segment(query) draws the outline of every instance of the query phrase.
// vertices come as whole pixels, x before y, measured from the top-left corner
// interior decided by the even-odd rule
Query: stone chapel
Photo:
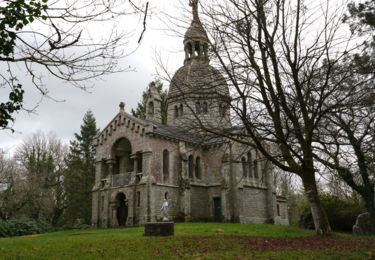
[[[119,112],[96,138],[96,169],[95,184],[92,191],[92,222],[95,227],[115,227],[141,225],[148,221],[161,221],[161,207],[164,199],[168,199],[170,220],[179,221],[206,221],[252,223],[271,223],[288,225],[287,206],[286,198],[276,195],[273,183],[272,165],[257,150],[222,137],[211,136],[199,130],[198,125],[224,129],[231,131],[239,131],[240,127],[232,127],[229,110],[226,105],[230,99],[229,90],[225,79],[220,72],[210,65],[208,54],[208,38],[198,16],[197,4],[194,0],[192,22],[186,33],[183,41],[185,54],[184,64],[175,74],[171,81],[168,96],[168,118],[167,125],[161,124],[161,99],[154,85],[150,84],[146,104],[146,120],[138,119],[125,112],[124,106],[121,102]]]

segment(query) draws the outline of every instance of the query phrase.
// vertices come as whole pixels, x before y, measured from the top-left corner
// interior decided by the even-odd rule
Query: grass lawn
[[[143,227],[118,229],[98,229],[63,231],[45,234],[10,238],[0,238],[0,259],[106,259],[132,259],[136,260],[147,259],[230,259],[375,259],[375,237],[356,237],[348,235],[338,235],[332,238],[326,238],[322,239],[315,237],[312,231],[291,227],[268,225],[256,225],[212,223],[176,223],[175,228],[175,237],[143,237]]]

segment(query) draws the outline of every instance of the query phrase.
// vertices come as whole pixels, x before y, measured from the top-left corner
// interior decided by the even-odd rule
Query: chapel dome
[[[192,60],[177,70],[171,81],[168,97],[169,100],[177,100],[182,98],[203,96],[212,96],[224,98],[229,98],[229,90],[225,79],[221,73],[216,69],[207,63],[196,60]]]

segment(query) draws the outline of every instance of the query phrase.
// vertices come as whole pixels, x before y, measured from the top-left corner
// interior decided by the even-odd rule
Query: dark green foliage
[[[66,151],[64,145],[55,136],[51,134],[47,136],[41,132],[37,132],[26,139],[17,149],[15,157],[22,170],[19,172],[20,176],[20,182],[12,193],[21,194],[18,198],[11,198],[17,200],[16,207],[12,210],[18,213],[12,217],[25,216],[37,220],[44,220],[56,226],[65,208],[65,196],[63,188],[63,172],[65,167],[64,160]]]
[[[69,224],[76,223],[78,219],[83,224],[91,224],[91,207],[92,201],[91,196],[91,192],[95,179],[95,147],[93,142],[95,137],[100,131],[96,127],[96,121],[92,112],[88,110],[83,119],[83,123],[79,134],[75,133],[75,140],[70,142],[70,150],[66,160],[67,168],[64,178],[64,184],[66,192],[67,206],[65,216],[65,222]]]
[[[46,4],[47,0],[38,1],[34,0],[27,1],[23,0],[17,0],[13,1],[5,1],[6,5],[0,7],[0,58],[9,56],[13,54],[14,50],[15,42],[17,37],[15,32],[20,30],[30,23],[32,23],[35,19],[40,18],[46,21],[47,17],[44,11],[48,8]]]
[[[356,30],[362,32],[371,27],[375,28],[375,1],[373,0],[368,0],[362,3],[355,3],[353,2],[348,5],[348,7],[350,15],[344,17],[344,22],[349,22],[353,31]]]
[[[22,108],[23,98],[24,91],[21,84],[18,84],[13,86],[11,91],[9,94],[9,100],[6,102],[1,102],[0,105],[0,128],[4,128],[8,127],[9,123],[14,121],[13,113],[21,109]],[[1,39],[0,42],[1,44]]]
[[[334,231],[351,232],[357,216],[362,213],[366,211],[362,204],[358,200],[352,199],[344,200],[332,195],[326,193],[322,193],[320,197],[322,205],[326,212],[330,223],[331,227]],[[314,224],[312,219],[311,210],[306,203],[300,217],[299,223],[301,227],[310,229],[314,229]]]
[[[162,124],[167,124],[167,91],[163,89],[163,84],[160,80],[156,80],[156,81],[150,83],[150,84],[155,83],[156,89],[160,95],[161,99],[161,112]],[[148,89],[144,90],[142,96],[142,101],[138,103],[136,110],[132,109],[131,112],[133,116],[141,119],[145,119],[146,117],[146,103],[147,93]]]
[[[362,3],[355,3],[353,2],[348,5],[349,15],[344,16],[344,22],[348,23],[353,33],[366,37],[363,44],[363,48],[361,52],[354,55],[352,61],[357,68],[364,74],[375,73],[375,61],[374,57],[375,43],[375,0],[368,0]]]
[[[25,218],[23,219],[18,219],[7,221],[1,221],[0,219],[0,237],[9,237],[27,235],[44,233],[54,231],[52,227],[52,226],[45,222],[32,219]]]
[[[46,0],[39,1],[35,0],[26,1],[24,0],[16,0],[14,1],[2,1],[6,3],[0,7],[0,60],[7,61],[8,57],[13,55],[14,49],[16,42],[17,36],[16,32],[22,29],[30,23],[32,23],[35,19],[39,18],[46,20],[45,10],[47,9]],[[14,121],[13,113],[19,111],[22,107],[24,91],[21,84],[15,84],[15,77],[7,81],[9,83],[11,90],[9,94],[9,100],[5,102],[0,103],[0,128],[5,128],[9,127],[9,123]]]

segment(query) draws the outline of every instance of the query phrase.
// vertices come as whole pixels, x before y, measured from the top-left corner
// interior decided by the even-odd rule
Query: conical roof
[[[193,41],[208,42],[208,39],[207,34],[203,27],[198,15],[198,0],[193,0],[189,3],[192,7],[193,11],[193,18],[192,22],[190,26],[185,34],[184,40],[184,44],[189,41]]]

